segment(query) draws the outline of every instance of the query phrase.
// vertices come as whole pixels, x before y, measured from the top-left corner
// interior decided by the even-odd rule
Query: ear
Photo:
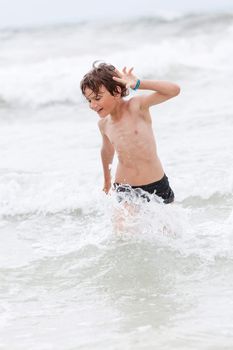
[[[115,96],[117,97],[121,97],[121,94],[122,90],[120,86],[116,86],[117,90],[117,92]]]

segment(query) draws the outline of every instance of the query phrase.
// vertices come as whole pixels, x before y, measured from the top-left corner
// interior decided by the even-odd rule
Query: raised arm
[[[103,129],[102,121],[100,120],[98,124],[102,137],[101,157],[103,169],[104,177],[104,184],[103,191],[107,194],[109,191],[111,187],[111,167],[115,151],[114,148],[111,143],[107,136],[104,134]]]
[[[180,93],[180,89],[179,86],[173,83],[165,81],[143,80],[140,83],[139,89],[147,90],[151,90],[155,92],[152,93],[147,95],[141,96],[137,96],[138,99],[140,104],[141,109],[148,109],[150,106],[158,104],[163,102],[171,98],[176,96]]]
[[[158,104],[178,95],[180,92],[180,87],[176,84],[169,82],[165,81],[147,80],[141,80],[138,89],[149,90],[155,91],[153,93],[143,96],[138,96],[134,98],[138,100],[141,109],[148,109],[150,106]],[[113,79],[124,84],[129,88],[133,88],[137,85],[138,79],[135,75],[132,74],[133,68],[128,71],[128,73],[125,66],[121,74],[117,69],[116,71],[120,78],[114,77]]]

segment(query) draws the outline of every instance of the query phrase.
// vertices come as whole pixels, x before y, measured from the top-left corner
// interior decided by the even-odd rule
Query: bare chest
[[[154,144],[154,137],[151,124],[147,122],[141,118],[135,118],[129,117],[131,118],[123,118],[120,122],[114,123],[109,123],[106,129],[106,134],[117,152],[120,153],[125,152],[129,153],[133,152],[136,148],[140,147],[140,150],[147,149],[149,144],[152,143]]]

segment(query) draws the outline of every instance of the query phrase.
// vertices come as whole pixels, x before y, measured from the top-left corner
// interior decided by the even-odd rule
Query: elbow
[[[174,84],[172,91],[172,96],[174,97],[180,94],[181,89],[180,88],[178,85]]]

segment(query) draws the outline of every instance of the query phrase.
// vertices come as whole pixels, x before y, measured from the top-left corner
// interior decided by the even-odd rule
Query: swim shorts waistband
[[[113,186],[117,193],[122,192],[126,192],[128,193],[132,191],[136,193],[137,194],[135,190],[139,189],[150,194],[154,194],[162,198],[166,204],[174,201],[174,194],[169,184],[168,178],[165,173],[164,176],[159,180],[149,184],[144,185],[132,186],[128,184],[114,183]],[[150,198],[143,193],[139,196],[147,199],[147,201],[150,201]]]

